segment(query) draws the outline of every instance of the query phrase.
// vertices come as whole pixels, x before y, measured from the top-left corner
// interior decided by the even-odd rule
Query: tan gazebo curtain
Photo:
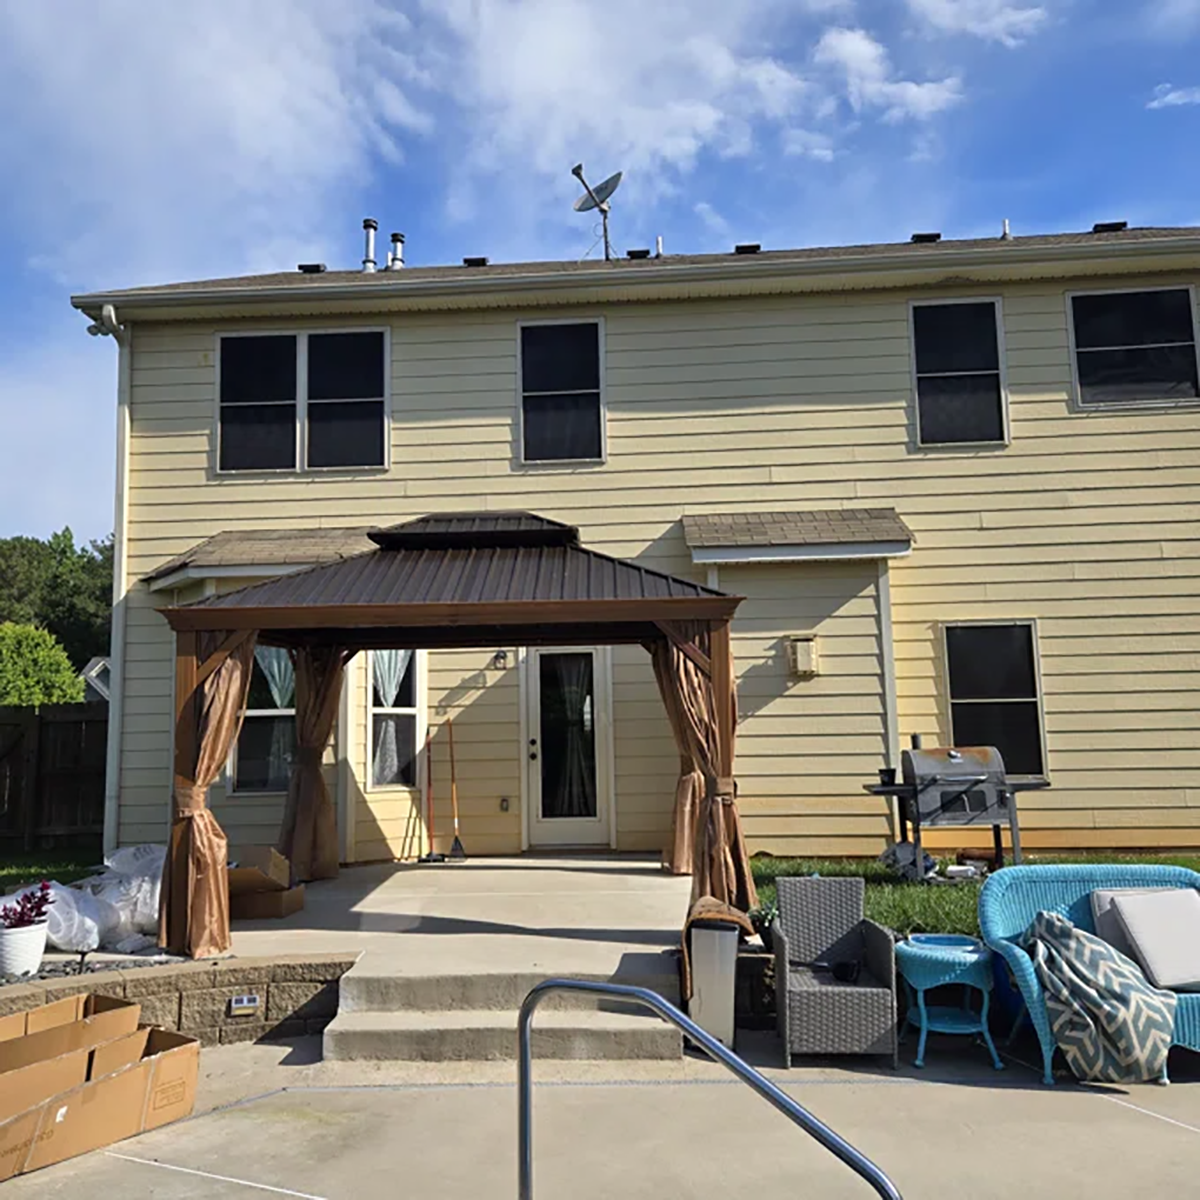
[[[336,813],[325,783],[322,768],[323,757],[336,721],[346,665],[353,653],[339,647],[320,646],[302,648],[293,652],[295,671],[296,760],[290,780],[286,806],[277,849],[290,860],[292,883],[337,877],[339,868],[339,847]]]
[[[173,953],[204,959],[230,950],[230,931],[226,836],[206,803],[207,791],[224,766],[241,725],[251,676],[255,634],[210,631],[177,633],[174,813],[160,896],[158,943]]]
[[[746,911],[758,903],[735,797],[733,774],[736,697],[728,623],[675,622],[660,625],[667,639],[650,647],[656,676],[681,757],[681,776],[677,785],[672,834],[664,864],[674,873],[693,873],[692,902],[707,895]]]

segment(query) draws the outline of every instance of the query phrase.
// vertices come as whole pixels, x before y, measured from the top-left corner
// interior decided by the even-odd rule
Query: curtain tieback
[[[177,786],[174,791],[175,814],[177,818],[188,818],[206,809],[207,787],[193,785],[189,786]]]
[[[324,757],[324,747],[317,748],[301,746],[296,749],[296,757],[298,765],[305,769],[312,770],[320,770]]]

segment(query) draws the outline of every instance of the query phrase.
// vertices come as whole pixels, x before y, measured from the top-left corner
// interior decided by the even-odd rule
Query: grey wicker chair
[[[890,1055],[894,1066],[898,1062],[898,1042],[894,948],[891,933],[875,922],[864,919],[865,884],[861,878],[779,878],[777,884],[778,917],[772,926],[778,1025],[788,1067],[794,1054],[832,1055],[837,1054]],[[860,975],[854,983],[838,982],[830,971],[813,963],[858,962]]]

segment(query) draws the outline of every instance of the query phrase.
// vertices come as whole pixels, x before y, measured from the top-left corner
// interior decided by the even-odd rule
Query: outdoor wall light
[[[502,670],[507,668],[508,662],[508,655],[506,649],[498,649],[494,654],[491,661],[492,668],[496,670]]]

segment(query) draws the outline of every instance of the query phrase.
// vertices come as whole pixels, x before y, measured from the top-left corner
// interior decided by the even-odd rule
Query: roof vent
[[[297,267],[298,271],[305,274],[313,275],[325,273],[326,269],[326,264],[322,263],[300,263]]]
[[[1101,222],[1093,224],[1092,233],[1112,233],[1124,231],[1128,229],[1128,222],[1124,220],[1119,221]]]
[[[627,251],[627,258],[634,260],[642,260],[650,258],[650,250],[647,248],[639,248],[637,249],[631,249]]]
[[[735,245],[734,249],[734,253],[740,255],[746,255],[757,254],[761,249],[761,244],[757,243],[740,243]]]
[[[911,242],[917,244],[932,244],[940,242],[942,236],[940,232],[918,232],[911,235]]]
[[[372,218],[364,218],[363,223],[365,242],[365,250],[362,262],[362,272],[367,273],[374,273],[377,268],[375,256],[375,235],[378,228],[378,222]]]
[[[485,256],[465,256],[462,261],[464,266],[472,268],[485,267],[489,265],[489,259]]]
[[[391,271],[399,270],[404,267],[404,234],[399,232],[392,232],[391,237],[392,249],[388,252],[387,269]]]

